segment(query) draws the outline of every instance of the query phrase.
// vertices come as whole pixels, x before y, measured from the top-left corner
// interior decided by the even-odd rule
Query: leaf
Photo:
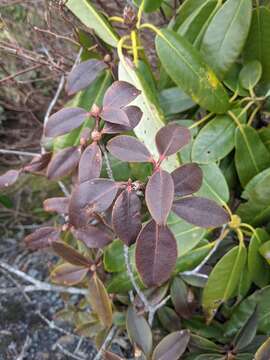
[[[95,142],[94,142],[88,146],[83,152],[79,163],[79,175],[78,173],[80,183],[99,177],[101,172],[102,166],[102,154],[100,149],[97,143]]]
[[[211,353],[215,352],[218,353],[222,353],[222,348],[214,343],[214,342],[207,339],[201,336],[196,335],[192,333],[190,337],[189,348],[191,352],[197,352],[197,351],[205,353]],[[217,359],[219,358],[214,358]]]
[[[203,175],[202,171],[198,165],[194,163],[195,164],[186,164],[173,171],[171,175],[173,179],[174,185],[175,195],[178,196],[183,196],[193,194],[193,193],[198,191],[200,188],[202,184]]]
[[[71,70],[67,77],[66,86],[66,90],[68,95],[72,95],[81,90],[86,88],[88,86],[100,75],[101,71],[105,70],[107,66],[103,61],[98,60],[94,59],[89,59],[91,60],[84,61],[79,64],[75,66],[75,68]]]
[[[258,228],[253,235],[250,240],[248,255],[248,269],[252,280],[258,287],[263,287],[269,284],[270,280],[270,271],[269,266],[259,253],[259,249],[262,244],[269,240],[269,234],[263,229]]]
[[[183,331],[174,332],[168,335],[164,338],[161,341],[156,347],[154,351],[152,356],[152,360],[178,360],[180,356],[184,353],[187,347],[190,337],[189,332],[186,330],[181,330]]]
[[[161,7],[162,3],[164,0],[134,0],[135,3],[139,6],[142,2],[143,1],[143,8],[142,8],[144,12],[148,13],[156,11],[157,9]]]
[[[129,291],[133,289],[133,286],[127,273],[125,272],[119,272],[121,273],[114,274],[111,279],[110,279],[106,285],[107,291],[114,294],[116,293],[119,294],[128,294]],[[136,281],[140,284],[140,288],[143,288],[143,285],[140,279],[138,274],[137,274],[134,269],[133,273]]]
[[[103,263],[104,263],[105,270],[108,272],[122,272],[126,269],[125,265],[124,252],[124,246],[122,241],[118,239],[116,239],[104,249]],[[133,246],[129,248],[129,254],[131,261],[131,263],[133,263],[134,253],[134,248]]]
[[[147,206],[151,215],[156,222],[160,225],[166,225],[167,218],[171,209],[174,197],[174,185],[173,180],[170,174],[165,171],[160,169],[154,172],[154,173],[150,178],[147,184],[145,192],[145,198]]]
[[[118,189],[118,184],[111,180],[105,179],[93,179],[80,184],[76,187],[72,193],[70,201],[69,212],[69,216],[70,222],[73,226],[78,227],[86,225],[87,221],[91,216],[95,212],[102,212],[108,209],[116,196]]]
[[[201,51],[207,62],[222,79],[230,67],[237,59],[241,53],[245,44],[248,35],[251,22],[252,12],[252,0],[227,0],[216,14],[210,23],[202,40]]]
[[[128,335],[132,343],[134,343],[148,358],[152,351],[152,334],[151,329],[147,322],[143,316],[136,313],[131,305],[128,309],[126,317],[126,326],[128,333]]]
[[[140,91],[136,89],[136,87],[125,81],[115,81],[108,89],[105,94],[104,97],[103,102],[103,106],[107,108],[119,108],[119,109],[128,105],[129,104],[138,97],[141,92]]]
[[[114,47],[117,47],[118,39],[119,39],[118,34],[115,33],[111,26],[108,22],[106,18],[95,9],[93,5],[86,0],[82,0],[78,2],[77,0],[68,0],[66,5],[74,14],[74,15],[78,17],[81,22],[89,28],[94,29],[99,38],[108,44]]]
[[[179,317],[175,311],[171,308],[166,306],[161,307],[157,312],[158,318],[163,328],[169,332],[172,332],[177,331],[181,329],[181,321]]]
[[[238,63],[234,63],[230,68],[226,74],[226,75],[223,81],[227,88],[229,88],[233,93],[237,93],[236,92],[241,96],[247,96],[249,95],[248,91],[243,88],[240,83],[239,79],[239,75],[242,68],[242,67],[243,66]]]
[[[43,227],[38,229],[31,234],[26,237],[25,237],[24,241],[27,247],[28,247],[33,250],[36,250],[45,248],[51,245],[51,244],[59,239],[60,233],[59,229],[57,229],[53,227]]]
[[[255,360],[268,360],[270,356],[270,338],[268,338],[260,347],[255,354]]]
[[[104,360],[125,360],[119,356],[118,355],[108,351],[107,350],[104,354]]]
[[[81,155],[81,149],[76,146],[72,146],[59,151],[52,158],[47,169],[47,176],[49,180],[56,180],[71,173],[77,166],[79,162]]]
[[[14,184],[17,180],[19,176],[20,172],[21,171],[14,170],[10,170],[0,176],[0,189],[8,187]]]
[[[239,80],[242,87],[248,90],[253,88],[256,86],[260,79],[262,75],[262,66],[260,62],[256,60],[254,60],[245,64],[241,71],[239,75]]]
[[[229,222],[230,220],[229,214],[221,207],[211,200],[205,198],[199,197],[189,197],[177,200],[174,201],[172,209],[175,214],[182,218],[186,221],[194,225],[207,228],[210,227],[216,227],[220,226]]]
[[[155,136],[159,129],[165,125],[164,116],[158,102],[158,95],[150,84],[149,76],[147,74],[148,70],[144,63],[139,62],[139,68],[135,68],[132,62],[130,62],[128,58],[121,57],[119,67],[119,78],[132,84],[142,92],[133,102],[132,105],[138,106],[141,110],[143,114],[140,122],[133,131],[140,141],[144,143],[154,156],[158,157],[159,155],[155,145]],[[178,157],[174,155],[164,161],[162,165],[163,169],[170,172],[177,168],[180,164]]]
[[[84,267],[78,266],[73,265],[68,263],[64,263],[54,268],[52,272],[51,273],[51,278],[54,283],[56,283],[70,286],[78,284],[83,281],[88,272],[88,269]]]
[[[270,263],[270,240],[265,242],[260,246],[259,251],[260,253],[263,257],[268,263],[269,265]]]
[[[175,277],[173,280],[170,290],[171,299],[174,306],[174,308],[181,318],[187,319],[191,317],[192,315],[192,311],[191,304],[194,299],[192,296],[192,300],[189,295],[187,286],[186,285],[183,280],[179,277]]]
[[[112,222],[115,232],[120,239],[128,246],[134,243],[141,229],[141,213],[140,215],[141,207],[141,202],[140,200],[134,191],[130,191],[127,189],[122,192],[118,197],[114,205],[112,215]]]
[[[177,255],[177,247],[175,239],[168,227],[156,224],[154,220],[152,220],[145,225],[138,236],[136,246],[136,266],[145,285],[149,287],[161,285],[168,280],[175,266]]]
[[[88,285],[90,294],[89,300],[90,298],[90,303],[93,309],[93,311],[97,313],[99,319],[103,325],[107,328],[109,328],[112,324],[112,304],[108,294],[102,282],[98,277],[96,273],[90,278]]]
[[[241,244],[232,249],[222,257],[211,272],[207,282],[206,286],[203,291],[202,305],[207,315],[208,319],[212,319],[216,311],[220,305],[228,300],[233,297],[237,287],[240,277],[245,265],[247,253],[246,248]]]
[[[131,136],[123,135],[119,135],[110,140],[107,144],[107,148],[110,153],[117,158],[123,161],[134,162],[151,162],[152,157],[146,146],[142,144],[139,140]]]
[[[216,113],[223,113],[227,111],[229,107],[228,95],[216,76],[213,72],[203,60],[200,54],[189,42],[179,35],[174,33],[171,31],[162,29],[156,39],[156,46],[157,52],[162,64],[169,75],[176,83],[183,90],[197,103],[204,108]]]
[[[121,133],[121,132],[133,130],[139,123],[143,115],[141,110],[136,106],[128,106],[122,111],[124,111],[128,119],[129,124],[127,125],[122,125],[105,122],[105,124],[102,130],[102,133],[112,134],[115,133]]]
[[[52,243],[52,247],[55,252],[66,261],[71,264],[77,266],[79,266],[89,268],[92,264],[92,262],[88,259],[82,255],[72,247],[63,242],[57,241]]]
[[[238,175],[240,179],[241,185],[244,187],[253,177],[266,168],[270,166],[270,159],[269,152],[260,139],[259,135],[255,129],[247,125],[243,125],[236,130],[235,146],[236,148],[235,158],[235,162]]]
[[[270,55],[270,11],[265,7],[261,7],[257,6],[253,11],[252,16],[252,21],[250,30],[249,34],[244,51],[244,58],[245,62],[257,60],[261,63],[263,72],[261,82],[262,92],[269,90],[270,80],[270,65],[268,60]]]
[[[254,338],[256,334],[257,328],[258,316],[257,312],[257,308],[256,307],[253,313],[246,323],[237,334],[234,339],[233,342],[234,348],[237,352],[243,350],[246,346],[250,344]]]
[[[121,109],[109,107],[104,107],[100,115],[102,119],[111,123],[116,124],[127,127],[131,126],[130,125],[128,117],[125,111]]]
[[[187,95],[180,89],[177,87],[173,87],[171,88],[165,89],[160,92],[159,97],[160,104],[166,116],[172,115],[189,110],[190,109],[195,106],[195,105],[191,98]]]
[[[34,173],[39,172],[45,169],[48,165],[51,159],[53,153],[49,152],[34,157],[31,162],[23,167],[23,171]]]
[[[235,145],[235,137],[234,137],[236,126],[234,121],[227,115],[220,115],[215,118],[207,123],[200,131],[193,144],[192,151],[192,161],[200,163],[208,163],[215,162],[222,159],[232,151]]]
[[[102,248],[109,244],[112,240],[112,236],[108,234],[105,230],[102,230],[92,225],[85,225],[87,226],[77,229],[72,229],[72,232],[75,237],[79,240],[83,242],[87,247],[92,248]]]
[[[43,207],[46,212],[55,212],[62,215],[68,213],[69,202],[69,198],[67,197],[54,197],[56,198],[52,198],[46,199],[43,203]]]

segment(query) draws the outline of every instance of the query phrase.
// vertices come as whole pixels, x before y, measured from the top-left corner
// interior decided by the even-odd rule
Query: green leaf
[[[260,129],[258,133],[262,141],[268,150],[270,151],[270,126],[266,127],[264,127]]]
[[[74,14],[81,22],[89,28],[93,29],[100,38],[106,43],[116,48],[119,38],[118,34],[116,34],[111,26],[103,14],[99,13],[91,3],[87,0],[68,0],[66,5]]]
[[[249,92],[241,86],[239,79],[239,75],[242,68],[242,67],[240,64],[236,63],[234,63],[226,74],[226,75],[223,81],[226,86],[227,87],[232,91],[235,93],[237,92],[240,96],[248,96],[249,94]]]
[[[214,320],[213,321],[210,325],[206,326],[205,325],[205,321],[204,317],[194,315],[191,319],[185,320],[183,320],[183,324],[185,328],[187,328],[193,333],[205,338],[214,339],[220,341],[223,336],[223,325],[218,322]]]
[[[166,116],[173,115],[182,112],[186,111],[195,106],[195,105],[191,98],[187,95],[180,89],[176,87],[166,89],[160,92],[159,98],[160,104]]]
[[[124,257],[123,242],[119,239],[115,240],[104,249],[103,263],[104,263],[105,270],[109,272],[121,272],[125,271],[125,261]],[[134,257],[134,250],[136,249],[132,245],[129,249],[129,254],[131,261],[132,265],[134,266],[135,262]]]
[[[179,317],[175,311],[171,308],[166,306],[161,307],[157,312],[158,318],[163,328],[170,332],[176,331],[181,329],[181,321]]]
[[[88,111],[89,111],[94,103],[99,106],[103,105],[102,104],[104,94],[111,83],[112,79],[110,72],[106,70],[106,72],[99,76],[87,89],[80,92],[75,95],[73,99],[66,104],[66,106],[73,107],[80,107]],[[64,148],[75,145],[78,145],[80,141],[80,135],[83,128],[88,127],[92,127],[94,123],[92,118],[88,118],[85,122],[80,128],[76,129],[65,135],[57,137],[54,141],[54,152]]]
[[[202,304],[205,311],[209,320],[211,320],[215,314],[216,311],[220,305],[232,297],[235,293],[240,277],[242,271],[243,271],[246,260],[247,252],[245,246],[241,244],[232,249],[222,257],[211,272],[206,285],[203,292]]]
[[[205,0],[203,4],[193,11],[190,15],[181,25],[178,29],[177,33],[183,36],[196,47],[199,48],[200,43],[205,32],[212,18],[216,11],[219,6],[219,2],[216,0]]]
[[[270,338],[268,338],[260,347],[255,354],[255,360],[268,360],[270,357]]]
[[[202,41],[201,51],[207,62],[222,79],[226,73],[241,53],[248,35],[251,22],[252,12],[252,0],[227,0],[216,14],[209,25]]]
[[[205,353],[222,352],[222,348],[211,341],[201,336],[200,336],[193,334],[192,333],[189,345],[190,350],[193,352],[201,352]]]
[[[9,199],[11,198],[3,194],[0,194],[0,205],[1,203],[4,207],[8,208],[12,208],[13,207],[13,203],[11,199]]]
[[[204,108],[216,113],[224,113],[229,107],[229,101],[228,96],[224,88],[214,73],[204,61],[199,52],[185,39],[172,31],[162,29],[164,30],[160,30],[156,38],[156,47],[158,55],[164,68],[169,75],[183,91],[185,91],[194,101]]]
[[[222,172],[216,164],[210,164],[206,165],[200,165],[203,172],[203,182],[200,190],[195,194],[199,196],[206,197],[219,203],[222,205],[228,202],[230,198],[228,185]]]
[[[163,0],[137,0],[133,2],[135,2],[137,6],[141,6],[140,5],[143,1],[143,7],[142,7],[144,12],[148,13],[153,12],[160,8],[162,4]]]
[[[112,293],[125,294],[129,292],[129,291],[133,289],[133,286],[128,275],[126,271],[124,272],[120,272],[113,275],[106,285],[106,290],[107,288],[108,293]],[[133,271],[134,277],[137,283],[142,288],[144,287],[137,272],[134,268]]]
[[[260,246],[259,251],[260,253],[263,257],[268,263],[269,265],[270,263],[270,240],[264,243],[264,244]]]
[[[252,22],[249,35],[246,44],[244,51],[244,59],[246,62],[249,61],[257,60],[261,63],[263,72],[261,82],[262,87],[263,91],[267,91],[269,89],[270,81],[270,64],[269,60],[270,56],[270,12],[268,8],[262,7],[257,7],[253,10],[252,17]]]
[[[255,229],[255,232],[250,241],[248,255],[248,269],[252,280],[255,284],[261,288],[269,284],[270,280],[270,270],[269,266],[259,253],[259,249],[262,244],[269,240],[269,234],[263,229]]]
[[[155,136],[159,129],[165,125],[163,112],[159,107],[157,94],[155,94],[149,86],[142,73],[137,69],[126,59],[122,57],[119,67],[119,79],[130,83],[140,90],[141,90],[141,94],[132,103],[132,105],[136,105],[142,110],[143,114],[141,121],[134,130],[135,135],[143,142],[153,155],[158,156],[158,152],[155,145]],[[177,155],[174,155],[167,158],[167,159],[163,164],[163,168],[168,171],[172,171],[179,166],[180,163]]]
[[[237,171],[241,184],[243,187],[256,175],[266,168],[270,166],[270,155],[267,149],[262,142],[256,130],[248,125],[241,125],[236,131],[235,145],[236,147],[235,158],[235,162]]]
[[[258,316],[257,312],[257,308],[256,307],[253,313],[250,317],[245,324],[236,335],[233,341],[234,348],[237,352],[243,349],[252,342],[256,334],[257,328]]]
[[[153,342],[151,329],[146,320],[142,315],[138,315],[131,305],[127,312],[126,325],[129,337],[132,343],[136,344],[137,347],[149,358],[152,351],[152,344]]]
[[[195,247],[199,243],[206,233],[206,230],[202,228],[194,226],[188,223],[181,219],[173,213],[170,213],[167,223],[170,229],[173,233],[177,242],[178,252],[178,256],[182,256],[188,252]]]
[[[240,70],[239,79],[240,83],[242,87],[249,90],[255,87],[259,81],[262,75],[262,66],[260,62],[256,60],[254,60],[245,64],[241,71]]]

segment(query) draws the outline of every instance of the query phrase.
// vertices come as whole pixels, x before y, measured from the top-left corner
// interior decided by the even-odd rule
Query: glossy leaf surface
[[[65,260],[71,264],[77,266],[85,267],[88,268],[92,263],[91,261],[86,258],[77,251],[72,247],[63,242],[58,241],[52,243],[52,247],[55,252]]]
[[[55,212],[59,214],[66,214],[68,213],[69,199],[70,198],[64,197],[55,197],[57,198],[52,198],[46,199],[43,203],[44,210],[47,212]]]
[[[262,67],[260,62],[256,60],[254,60],[245,64],[245,65],[242,69],[239,75],[240,85],[241,83],[242,87],[249,90],[255,87],[259,81],[262,75]]]
[[[34,232],[26,237],[24,240],[26,246],[33,250],[36,250],[48,247],[49,246],[54,242],[58,240],[60,235],[60,231],[57,229],[53,227],[43,227],[39,229],[38,229]]]
[[[203,175],[202,171],[198,165],[194,163],[195,164],[186,164],[173,171],[171,175],[173,179],[174,185],[175,195],[178,196],[182,196],[189,195],[199,190],[202,184],[202,181]]]
[[[156,347],[153,353],[152,358],[154,360],[178,360],[180,357],[185,351],[187,347],[190,337],[189,332],[185,330],[181,330],[183,331],[174,332],[168,335],[164,338],[161,341]]]
[[[79,163],[79,182],[81,183],[99,177],[101,172],[102,166],[102,154],[100,149],[97,143],[95,142],[94,142],[88,146],[83,152]]]
[[[87,225],[87,226],[77,229],[73,229],[72,233],[76,238],[84,243],[87,247],[92,248],[102,248],[109,244],[112,240],[112,236],[109,235],[106,231],[102,230],[101,230],[95,226],[91,225]]]
[[[103,106],[107,108],[120,108],[124,107],[128,105],[134,100],[135,100],[140,93],[141,92],[134,87],[134,86],[127,82],[123,81],[115,81],[109,88],[106,92],[104,96],[103,102]]]
[[[73,265],[69,263],[65,263],[58,266],[52,271],[51,276],[52,281],[56,283],[70,286],[78,284],[84,279],[88,271],[88,269],[84,267],[78,266]]]
[[[47,169],[47,176],[49,180],[55,180],[67,175],[71,173],[77,166],[79,162],[81,155],[81,151],[78,147],[74,146],[73,147],[69,147],[58,152],[53,156],[51,161]]]

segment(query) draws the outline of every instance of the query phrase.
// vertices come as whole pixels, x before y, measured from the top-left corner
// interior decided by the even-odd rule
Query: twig
[[[55,347],[54,345],[54,349],[57,348],[64,354],[73,359],[78,360],[85,360],[85,357],[82,357],[74,354],[70,352],[61,345],[59,343],[56,343]]]
[[[29,67],[25,69],[21,70],[14,74],[12,74],[0,80],[0,84],[8,81],[14,79],[14,78],[23,74],[34,70],[42,66],[42,64],[36,64],[36,65]]]
[[[167,303],[167,302],[171,297],[169,294],[168,296],[155,306],[150,308],[148,318],[148,322],[150,326],[152,326],[154,318],[156,311]]]
[[[66,40],[72,43],[77,46],[81,46],[80,43],[79,43],[73,39],[67,36],[62,36],[64,35],[57,34],[49,30],[45,29],[38,28],[37,26],[34,26],[34,30],[42,33],[46,33],[60,39]]]
[[[25,358],[26,354],[26,353],[32,342],[31,338],[27,335],[26,339],[22,348],[20,355],[18,356],[16,360],[23,360]]]
[[[106,170],[109,178],[112,180],[114,180],[114,178],[112,168],[109,160],[108,153],[104,145],[102,144],[100,144],[100,147],[103,153],[105,161],[106,166]]]
[[[12,154],[16,155],[25,156],[34,157],[40,155],[37,153],[27,152],[14,150],[0,149],[0,153],[4,154],[8,154],[12,155]]]
[[[49,291],[61,293],[77,294],[82,295],[87,295],[89,290],[80,288],[72,287],[67,287],[58,285],[54,285],[35,279],[27,274],[19,270],[14,268],[8,264],[2,261],[0,261],[0,267],[1,267],[6,270],[13,274],[14,274],[23,279],[29,282],[33,285],[31,286],[25,286],[20,288],[25,292],[42,291]],[[0,294],[15,293],[16,293],[21,290],[20,289],[14,288],[10,288],[6,289],[0,289]]]
[[[100,360],[102,358],[103,352],[107,349],[115,335],[116,335],[117,329],[116,325],[115,327],[114,325],[109,332],[97,354],[96,355],[93,360]]]

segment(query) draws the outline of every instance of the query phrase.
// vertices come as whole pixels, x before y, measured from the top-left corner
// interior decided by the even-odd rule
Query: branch
[[[75,294],[82,295],[87,295],[89,290],[80,288],[73,287],[69,287],[54,285],[38,280],[19,270],[14,268],[8,264],[0,260],[0,267],[1,267],[11,273],[16,275],[22,279],[32,284],[33,285],[27,286],[23,286],[20,288],[15,287],[15,288],[0,289],[0,294],[7,294],[7,293],[11,294],[16,293],[22,291],[26,292],[41,291],[49,291],[61,293]]]
[[[14,150],[0,149],[0,153],[5,154],[16,155],[25,156],[34,157],[40,155],[37,153],[27,152]]]
[[[96,355],[93,360],[100,360],[102,358],[103,354],[103,352],[107,349],[115,335],[116,335],[117,329],[116,325],[115,327],[114,325],[109,332],[97,354]]]
[[[103,153],[105,161],[106,166],[106,170],[109,178],[112,180],[114,180],[113,172],[112,169],[108,155],[108,153],[104,145],[102,144],[100,144],[100,147]]]

